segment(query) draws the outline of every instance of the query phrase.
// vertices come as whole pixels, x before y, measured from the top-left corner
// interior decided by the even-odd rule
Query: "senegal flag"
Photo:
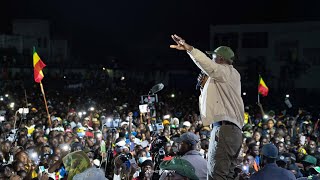
[[[44,76],[43,71],[42,73],[42,69],[46,66],[42,61],[36,51],[34,47],[33,49],[33,60],[34,74],[34,78],[35,82],[40,83]]]
[[[269,89],[268,88],[263,80],[261,76],[259,76],[259,81],[258,90],[259,94],[261,94],[263,96],[267,96],[268,94]]]

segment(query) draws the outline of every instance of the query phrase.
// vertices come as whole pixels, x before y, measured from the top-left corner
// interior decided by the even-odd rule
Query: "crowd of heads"
[[[272,110],[265,114],[263,113],[256,113],[246,108],[246,124],[243,128],[244,142],[241,157],[242,164],[238,166],[247,177],[252,174],[260,170],[265,165],[269,163],[275,163],[280,167],[290,170],[297,178],[310,176],[319,174],[320,157],[319,130],[319,117],[316,111],[314,112],[309,112],[303,108],[298,108],[289,112],[283,111],[276,113]]]
[[[198,118],[195,100],[196,96],[183,97],[182,93],[177,93],[178,97],[162,96],[156,106],[157,116],[153,117],[147,113],[139,113],[140,95],[145,94],[143,88],[137,89],[129,87],[124,83],[120,83],[115,87],[109,86],[97,89],[89,87],[85,90],[78,91],[72,90],[56,90],[48,89],[46,93],[51,124],[49,121],[42,94],[37,85],[31,88],[25,88],[18,83],[14,84],[9,83],[2,86],[0,104],[0,115],[3,119],[1,123],[0,138],[1,147],[0,152],[0,179],[10,178],[14,175],[22,178],[41,178],[45,172],[52,179],[67,177],[68,171],[62,162],[63,157],[73,152],[80,151],[85,152],[89,159],[92,167],[100,168],[111,180],[118,163],[122,168],[122,176],[135,177],[147,176],[157,168],[164,159],[170,159],[179,153],[179,146],[175,140],[182,134],[187,131],[198,133],[202,138],[203,154],[207,151],[209,128],[204,128]],[[151,148],[151,144],[157,145],[154,141],[164,137],[163,145],[157,150]],[[124,166],[126,160],[131,162],[130,168]],[[19,111],[20,108],[28,108],[29,112]],[[147,125],[147,121],[152,122],[152,126]],[[158,160],[153,157],[159,156]]]
[[[62,178],[68,176],[68,170],[62,162],[63,157],[72,152],[81,151],[85,152],[90,162],[90,166],[101,170],[107,178],[112,178],[117,168],[121,166],[121,177],[132,178],[157,177],[162,161],[171,159],[182,155],[190,150],[198,150],[203,157],[207,158],[211,127],[203,127],[199,116],[197,99],[196,95],[187,95],[177,92],[175,97],[159,93],[159,102],[155,104],[156,116],[139,112],[140,96],[148,92],[146,88],[129,87],[124,81],[114,86],[84,87],[80,91],[58,90],[48,89],[46,93],[51,124],[49,122],[47,113],[41,92],[38,86],[27,89],[18,84],[4,84],[0,96],[1,127],[0,138],[1,147],[0,152],[0,179],[6,179],[16,175],[22,178],[43,178],[43,171],[52,179]],[[238,173],[243,178],[248,178],[252,174],[258,171],[267,163],[275,162],[280,166],[293,172],[296,177],[300,177],[318,173],[320,154],[318,115],[305,109],[285,111],[276,110],[263,114],[256,105],[246,109],[245,122],[243,129],[243,144],[239,158]],[[186,172],[175,169],[178,175],[192,179],[193,175]],[[272,148],[262,148],[271,142],[277,149],[277,154],[272,154]],[[180,136],[187,132],[195,134],[196,138]],[[19,112],[18,108],[29,108],[29,113]],[[187,166],[188,162],[176,161]],[[171,167],[170,163],[161,167]],[[170,171],[163,173],[171,176]],[[150,127],[147,122],[154,124]]]

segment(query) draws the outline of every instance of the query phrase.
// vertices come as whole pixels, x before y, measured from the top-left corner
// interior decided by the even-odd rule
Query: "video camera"
[[[113,134],[116,133],[117,129],[116,128],[112,128],[111,131]]]
[[[130,165],[134,162],[131,161],[133,158],[131,154],[132,153],[126,153],[128,154],[123,154],[119,155],[119,159],[121,160],[124,165],[125,163],[126,168],[128,169],[132,166]]]
[[[152,142],[151,147],[152,147],[150,151],[152,152],[150,153],[154,153],[159,152],[159,150],[164,148],[165,145],[168,141],[166,137],[164,136],[159,136]]]
[[[127,153],[129,154],[121,154],[119,158],[124,162],[128,161],[133,158],[132,157],[131,153]]]
[[[150,151],[153,155],[155,162],[155,170],[161,169],[159,167],[159,166],[162,161],[163,160],[165,156],[165,152],[164,147],[169,141],[168,140],[165,136],[159,136],[151,143],[151,147]]]

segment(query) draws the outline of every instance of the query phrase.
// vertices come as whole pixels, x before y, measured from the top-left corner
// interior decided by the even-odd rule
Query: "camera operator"
[[[134,162],[133,164],[132,161],[133,158],[130,153],[120,153],[114,160],[114,171],[113,180],[128,179],[132,179],[135,172],[136,172],[137,168]]]
[[[189,132],[182,134],[178,140],[177,138],[177,142],[181,144],[179,146],[179,150],[178,154],[182,156],[181,158],[188,161],[189,162],[193,165],[195,169],[195,173],[199,180],[203,180],[207,179],[207,162],[201,155],[199,151],[197,151],[197,147],[199,142],[199,137],[193,133]]]
[[[172,146],[170,142],[167,142],[164,147],[165,157],[164,156],[163,160],[171,160],[173,158],[174,154],[173,149],[172,151]]]
[[[158,180],[160,178],[159,174],[155,173],[154,170],[154,164],[152,160],[146,160],[140,165],[141,169],[141,172],[140,172],[138,177],[133,179],[134,180]]]

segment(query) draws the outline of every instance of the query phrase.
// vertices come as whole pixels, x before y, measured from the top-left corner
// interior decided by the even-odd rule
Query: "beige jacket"
[[[239,72],[231,65],[224,65],[218,64],[214,61],[207,57],[204,53],[199,50],[194,48],[191,52],[188,53],[197,66],[204,72],[209,76],[209,77],[202,90],[201,94],[199,98],[199,102],[200,114],[204,125],[210,125],[213,123],[225,120],[225,121],[229,121],[237,125],[241,129],[244,123],[244,106],[243,101],[241,95],[241,78]]]

